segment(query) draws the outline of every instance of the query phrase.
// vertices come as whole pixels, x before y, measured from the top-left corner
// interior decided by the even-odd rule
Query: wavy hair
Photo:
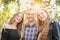
[[[16,13],[15,13],[11,19],[10,18],[9,24],[13,24],[11,23],[13,22],[15,17],[19,14],[22,14],[23,15],[22,20],[21,22],[17,23],[16,27],[17,25],[17,30],[21,31],[23,23],[24,15],[20,12]]]
[[[41,36],[41,39],[39,37],[39,40],[44,39],[47,39],[48,32],[49,30],[49,26],[50,22],[48,21],[50,21],[50,17],[47,11],[43,9],[41,10],[43,11],[47,14],[47,18],[43,21],[39,20],[39,17],[38,20],[38,32],[41,33],[43,33],[41,34],[45,36]],[[42,31],[44,30],[44,32]],[[45,28],[46,29],[44,29],[44,28]],[[45,33],[46,33],[46,34],[45,35]]]

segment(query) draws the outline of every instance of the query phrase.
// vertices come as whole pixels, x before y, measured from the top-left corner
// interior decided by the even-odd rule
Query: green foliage
[[[9,4],[11,1],[15,2],[15,0],[2,0],[5,4]]]
[[[56,4],[59,5],[60,5],[60,0],[56,0]]]
[[[16,0],[2,0],[2,2],[0,4],[1,4],[0,7],[1,7],[3,3],[4,8],[2,10],[4,11],[0,12],[0,30],[3,28],[4,24],[8,23],[9,19],[13,16],[14,13],[11,11],[14,10],[14,12],[18,12],[20,9],[19,10],[20,7],[19,0],[15,1]],[[16,7],[17,6],[17,8],[13,8]]]
[[[0,29],[3,27],[4,23],[8,23],[8,20],[12,17],[14,13],[11,11],[14,10],[14,12],[19,12],[20,10],[20,8],[21,4],[19,2],[20,0],[15,1],[17,0],[2,0],[2,2],[1,4],[0,2],[0,7],[2,3],[3,4],[4,4],[4,7],[2,12],[0,12]],[[60,18],[59,20],[60,17],[58,17],[58,11],[56,14],[55,12],[54,19],[57,19],[60,23]],[[59,5],[60,5],[60,0],[56,0],[56,4]],[[25,10],[21,12],[24,14],[26,14],[26,10]],[[50,13],[51,16],[52,11],[48,12]],[[35,0],[35,1],[39,2],[38,1],[40,2],[40,0],[37,0],[39,1]],[[17,8],[14,8],[14,5],[16,7],[17,5]],[[48,5],[49,5],[50,1],[49,0]],[[35,3],[36,3],[37,2],[35,2]],[[45,1],[45,3],[46,3],[46,2]],[[44,6],[44,5],[43,4],[43,6]],[[28,7],[27,6],[27,8],[28,8]],[[50,10],[51,10],[51,9],[50,8]],[[25,17],[26,17],[26,16],[25,15]],[[26,19],[25,18],[25,20],[26,20]],[[47,6],[47,7],[48,7],[48,6]]]

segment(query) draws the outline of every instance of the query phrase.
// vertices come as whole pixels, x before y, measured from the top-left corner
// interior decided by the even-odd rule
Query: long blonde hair
[[[50,18],[48,12],[46,10],[42,9],[42,11],[44,11],[47,15],[47,17],[45,21],[43,21],[39,20],[39,17],[38,20],[38,32],[39,32],[37,40],[48,40],[48,34],[49,30]],[[38,12],[39,12],[39,11],[38,10]]]
[[[42,9],[47,15],[47,17],[45,21],[42,21],[38,19],[38,31],[41,32],[45,26],[46,28],[47,24],[48,26],[49,24],[50,17],[47,11],[43,9]]]
[[[20,12],[17,13],[16,12],[10,20],[8,24],[12,24],[12,22],[13,22],[15,17],[19,14],[22,14],[23,16],[22,21],[18,23],[17,24],[17,30],[21,31],[23,23],[24,15]]]

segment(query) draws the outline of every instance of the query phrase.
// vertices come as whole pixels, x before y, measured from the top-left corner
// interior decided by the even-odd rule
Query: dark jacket
[[[50,28],[48,34],[48,40],[60,40],[60,27],[59,23],[52,19],[50,22]]]

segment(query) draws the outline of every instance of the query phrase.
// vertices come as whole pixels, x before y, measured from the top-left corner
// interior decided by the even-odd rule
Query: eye
[[[42,11],[40,14],[44,14]]]
[[[30,13],[27,14],[30,15]]]
[[[20,15],[17,15],[17,17],[20,17]]]
[[[35,15],[33,13],[30,15]]]
[[[22,19],[24,18],[22,17],[21,17]]]

